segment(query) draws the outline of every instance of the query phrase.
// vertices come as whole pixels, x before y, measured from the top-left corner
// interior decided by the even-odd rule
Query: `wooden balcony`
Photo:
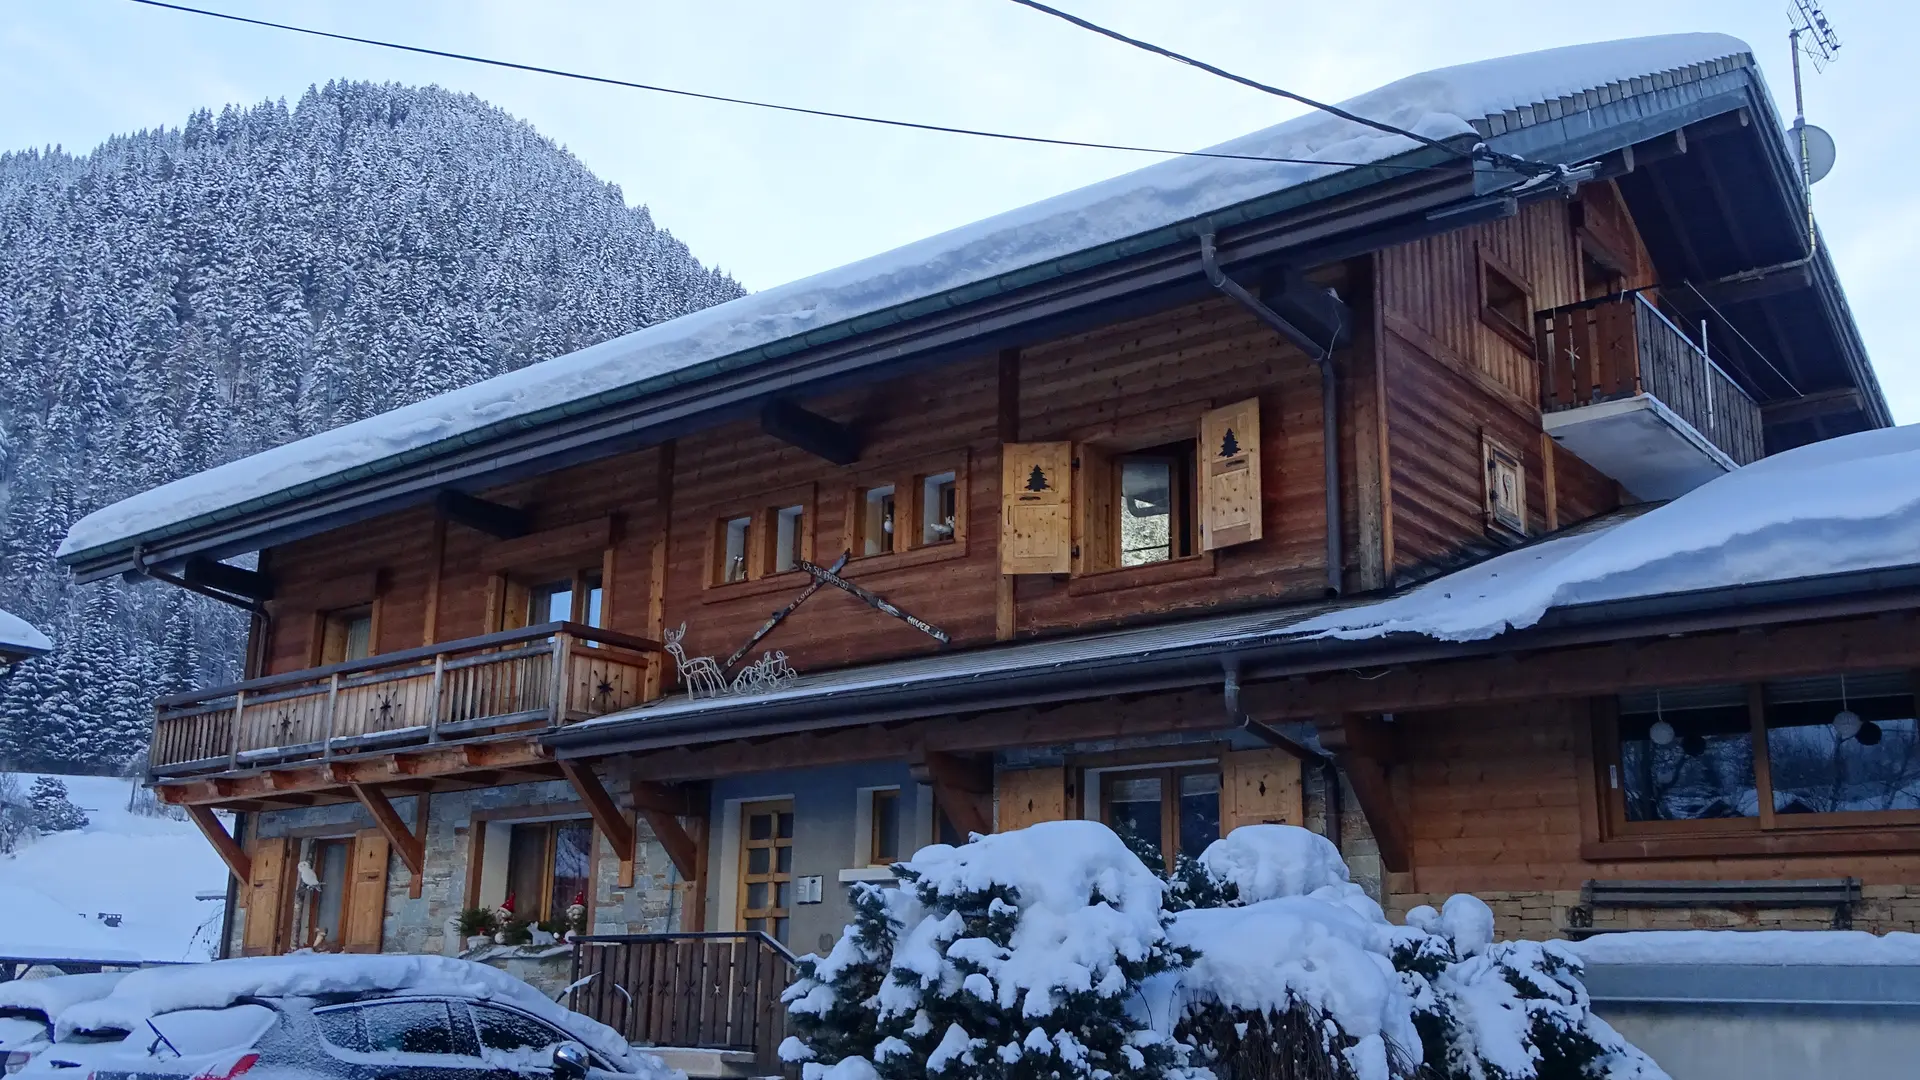
[[[776,1053],[787,1032],[786,1009],[779,998],[795,975],[795,958],[786,948],[760,931],[583,937],[575,941],[568,1007],[606,1024],[634,1045],[690,1048],[753,1053],[755,1076],[772,1076],[788,1071]]]
[[[1641,292],[1539,312],[1535,319],[1545,428],[1558,443],[1644,499],[1669,499],[1764,455],[1760,409],[1735,380]]]
[[[660,646],[652,641],[574,623],[559,621],[159,699],[149,767],[156,778],[262,769],[555,727],[634,706],[642,702],[649,665],[660,662]]]

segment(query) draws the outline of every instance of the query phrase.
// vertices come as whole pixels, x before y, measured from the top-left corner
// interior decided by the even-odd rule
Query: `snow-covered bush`
[[[33,827],[43,833],[75,830],[85,828],[88,823],[87,815],[71,802],[64,782],[56,777],[43,775],[36,778],[28,795],[29,810]]]
[[[0,771],[0,855],[10,854],[34,837],[31,809],[22,791],[16,774]]]
[[[879,1041],[877,996],[890,971],[899,922],[893,911],[909,894],[863,882],[854,886],[851,898],[855,918],[826,957],[809,956],[800,959],[798,976],[782,996],[789,1009],[791,1035],[782,1050],[794,1060],[830,1066],[849,1059],[870,1060]]]

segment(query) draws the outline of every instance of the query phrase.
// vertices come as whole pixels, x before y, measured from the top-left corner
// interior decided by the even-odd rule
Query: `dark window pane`
[[[1220,779],[1217,773],[1182,775],[1180,783],[1179,828],[1179,852],[1196,857],[1212,842],[1220,838]]]
[[[791,847],[783,847],[776,850],[776,871],[780,873],[790,873],[792,869],[793,852]]]
[[[446,1005],[441,1002],[391,1002],[365,1006],[362,1010],[366,1044],[370,1051],[446,1055],[455,1052]]]
[[[1920,725],[1915,718],[1915,702],[1903,676],[1850,676],[1844,688],[1838,679],[1799,680],[1768,686],[1766,714],[1768,748],[1776,813],[1809,813],[1920,809]]]
[[[778,816],[778,837],[782,839],[789,839],[793,837],[794,821],[794,814],[790,812],[780,812]]]
[[[314,1016],[322,1038],[328,1044],[336,1048],[349,1051],[364,1052],[367,1048],[359,1023],[359,1010],[352,1008],[337,1008],[315,1012]]]
[[[546,823],[512,825],[509,838],[507,886],[508,894],[513,900],[515,914],[521,918],[536,919],[541,917],[543,894],[549,868],[547,861],[547,845],[550,829]]]
[[[593,830],[586,822],[567,822],[555,825],[554,862],[547,918],[558,918],[564,915],[566,908],[577,901],[584,905],[589,888]]]
[[[776,884],[774,906],[779,909],[787,909],[791,907],[791,893],[792,883],[783,881]]]
[[[569,1039],[566,1035],[547,1025],[524,1015],[478,1004],[470,1006],[476,1021],[480,1043],[486,1049],[504,1051],[527,1050],[543,1050]]]
[[[744,920],[744,929],[749,932],[758,931],[764,931],[766,928],[766,919],[757,917]]]
[[[1756,817],[1759,810],[1750,722],[1746,705],[1729,703],[1734,696],[1744,698],[1745,690],[1730,687],[1723,699],[1702,699],[1693,707],[1664,707],[1655,712],[1623,713],[1620,718],[1620,784],[1629,821],[1691,820]],[[1685,704],[1691,704],[1682,693],[1674,695]]]
[[[1111,776],[1107,781],[1108,823],[1116,832],[1134,837],[1156,852],[1163,852],[1161,782],[1158,776]]]
[[[784,944],[788,939],[788,931],[789,919],[782,917],[773,920],[772,936],[778,941]]]
[[[332,950],[340,949],[344,901],[349,881],[348,856],[348,842],[343,840],[330,840],[316,843],[313,862],[321,883],[314,907],[313,925],[309,929],[310,937],[313,931],[324,930],[326,934],[326,948]]]
[[[747,885],[747,909],[755,911],[765,910],[767,906],[767,884],[763,882],[754,882]]]
[[[892,790],[873,793],[870,862],[877,865],[890,863],[898,859],[898,841],[900,824],[899,811],[899,793]]]
[[[747,872],[751,874],[764,874],[768,872],[769,860],[769,849],[762,847],[748,849]]]
[[[749,838],[755,840],[763,840],[771,838],[772,815],[763,813],[757,813],[749,815]]]

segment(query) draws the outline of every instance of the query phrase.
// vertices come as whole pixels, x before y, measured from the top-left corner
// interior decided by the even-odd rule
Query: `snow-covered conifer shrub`
[[[798,977],[782,995],[789,1008],[790,1035],[780,1049],[788,1061],[813,1063],[813,1067],[831,1067],[851,1058],[870,1061],[878,1041],[877,996],[891,969],[894,944],[900,925],[891,910],[904,895],[898,891],[863,882],[853,887],[851,898],[855,918],[826,957],[808,956],[800,960]]]
[[[88,819],[83,811],[71,802],[64,782],[56,777],[43,775],[35,779],[28,796],[29,813],[34,828],[43,833],[76,830],[87,827]]]

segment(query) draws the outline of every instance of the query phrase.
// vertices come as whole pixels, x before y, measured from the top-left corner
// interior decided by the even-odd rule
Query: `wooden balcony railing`
[[[1760,409],[1738,384],[1640,291],[1540,312],[1536,316],[1536,339],[1541,367],[1542,409],[1551,412],[1644,393],[1656,398],[1740,466],[1764,456]]]
[[[154,775],[230,770],[566,723],[624,709],[641,703],[648,665],[661,662],[660,645],[649,640],[569,622],[559,621],[159,699],[149,765]]]
[[[576,939],[568,1007],[610,1026],[632,1044],[747,1051],[756,1054],[756,1076],[772,1076],[786,1071],[776,1052],[787,1031],[785,1006],[779,999],[795,975],[795,958],[785,947],[761,932],[699,933],[583,937]]]

